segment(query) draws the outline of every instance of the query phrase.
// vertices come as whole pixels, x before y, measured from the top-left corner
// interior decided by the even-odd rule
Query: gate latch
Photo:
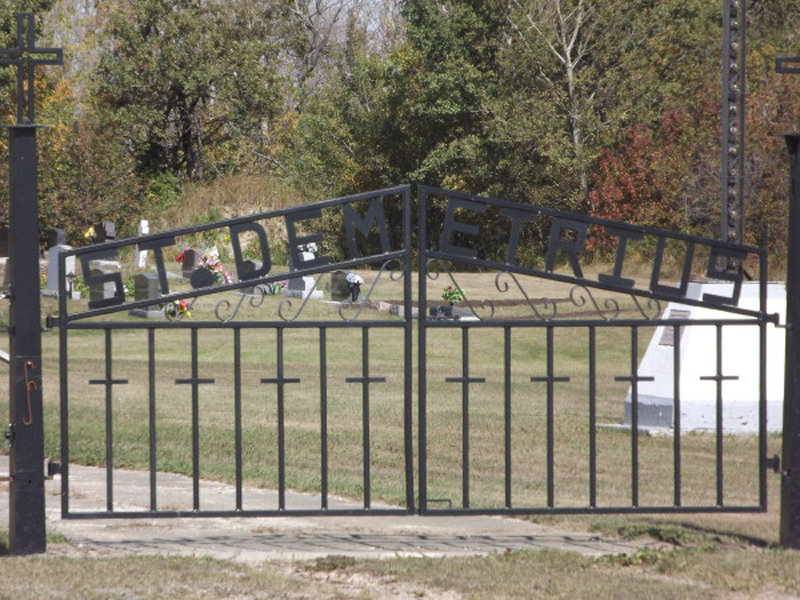
[[[785,474],[781,469],[781,460],[779,455],[774,455],[771,457],[767,457],[765,460],[765,464],[766,468],[771,469],[774,473],[781,474]]]

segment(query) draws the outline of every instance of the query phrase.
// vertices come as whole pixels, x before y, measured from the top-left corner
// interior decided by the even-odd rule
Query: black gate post
[[[38,228],[36,127],[31,124],[10,127],[9,149],[10,157],[9,251],[10,283],[10,417],[11,439],[10,462],[10,512],[9,551],[16,555],[42,553],[46,551],[43,422],[41,379],[41,332],[39,278],[39,237]]]
[[[786,329],[786,350],[783,437],[783,458],[784,472],[781,491],[781,509],[780,542],[784,548],[800,549],[800,330],[795,334],[795,328],[800,328],[800,134],[786,134],[786,139],[790,155],[791,169],[788,252],[786,287],[787,300]]]
[[[0,49],[0,65],[16,67],[17,125],[9,127],[9,268],[10,296],[9,326],[10,342],[9,423],[10,455],[9,552],[15,555],[43,553],[46,549],[44,471],[44,453],[41,360],[41,320],[39,276],[38,185],[36,131],[37,127],[34,123],[34,66],[63,64],[62,49],[36,47],[34,17],[32,13],[17,13],[16,18],[16,47]]]

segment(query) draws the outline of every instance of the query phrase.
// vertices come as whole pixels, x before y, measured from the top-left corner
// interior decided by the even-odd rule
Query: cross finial
[[[35,30],[33,13],[17,13],[17,46],[13,48],[6,48],[0,49],[0,56],[4,55],[8,57],[0,58],[0,65],[13,65],[17,67],[17,124],[34,124],[34,69],[36,65],[63,65],[63,53],[61,48],[36,48],[34,36]],[[53,55],[49,57],[35,58],[35,55]]]
[[[791,57],[784,56],[776,58],[776,71],[779,73],[800,73],[800,57]]]

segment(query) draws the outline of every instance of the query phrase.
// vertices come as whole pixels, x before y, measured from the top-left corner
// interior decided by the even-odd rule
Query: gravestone
[[[61,253],[71,250],[73,247],[63,244],[57,244],[49,249],[47,253],[48,268],[46,289],[41,294],[52,297],[58,297],[59,291],[59,257]],[[80,299],[80,292],[73,290],[73,283],[75,275],[75,256],[68,256],[65,260],[66,288],[68,298],[75,299]],[[54,235],[54,240],[58,237]]]
[[[136,245],[134,253],[135,261],[135,268],[143,269],[147,267],[147,251],[140,250],[138,245]],[[149,234],[149,222],[145,219],[141,220],[137,230],[137,235],[141,236]]]
[[[347,273],[346,271],[338,270],[332,273],[331,278],[331,286],[330,291],[332,300],[344,301],[349,299],[351,294],[350,290],[350,286],[346,279]]]
[[[182,262],[182,275],[186,278],[190,278],[193,271],[201,265],[203,256],[202,253],[197,250],[192,248],[188,248],[183,252],[184,258]]]
[[[288,283],[286,287],[282,292],[285,296],[305,299],[310,296],[313,299],[321,299],[323,296],[323,291],[314,289],[314,278],[309,276],[288,278]],[[309,250],[305,250],[300,252],[303,261],[312,261],[315,257],[315,252]],[[290,252],[289,261],[289,269],[290,273],[296,270]]]
[[[137,301],[155,299],[159,298],[161,294],[159,278],[156,274],[141,274],[134,277],[134,300]],[[156,304],[129,310],[129,315],[145,318],[159,318],[164,317],[165,312],[163,307]]]
[[[694,325],[681,328],[678,341],[674,339],[674,328],[667,326],[657,327],[638,369],[638,376],[655,378],[638,384],[638,423],[640,427],[674,427],[674,344],[680,345],[680,399],[682,431],[714,431],[716,427],[716,381],[704,379],[717,373],[716,327]],[[756,433],[759,425],[759,327],[753,326],[723,326],[722,375],[739,377],[722,383],[723,430],[727,433]],[[784,392],[785,330],[769,324],[767,328],[767,430],[774,432],[781,431]],[[741,319],[746,317],[705,307],[691,306],[675,302],[668,305],[664,314],[666,318],[700,320]],[[690,282],[686,297],[697,300],[707,293],[730,297],[733,283]],[[781,322],[785,322],[786,298],[785,286],[781,283],[769,283],[768,288],[767,312],[780,314]],[[744,282],[738,307],[755,311],[759,309],[759,283]],[[625,423],[631,425],[631,392],[629,388],[625,401]]]
[[[59,245],[63,246],[67,244],[67,236],[66,232],[62,229],[58,228],[51,228],[48,233],[48,249]]]
[[[108,241],[116,240],[116,232],[115,223],[105,220],[94,227],[97,238],[97,243],[102,243]]]
[[[217,283],[217,279],[213,272],[205,267],[201,266],[192,271],[190,278],[190,284],[193,289],[197,289],[214,286]]]
[[[254,259],[248,259],[243,262],[242,269],[242,274],[245,275],[261,269],[263,265],[262,261]],[[255,295],[257,292],[257,288],[262,288],[261,284],[247,288],[241,291],[246,295]],[[244,277],[241,279],[245,280],[248,278]]]
[[[90,287],[90,302],[114,298],[116,294],[116,284],[112,281],[107,281],[102,283],[96,283]],[[91,261],[90,276],[102,276],[117,272],[119,267],[115,268],[111,266],[97,263],[109,263],[114,261]]]

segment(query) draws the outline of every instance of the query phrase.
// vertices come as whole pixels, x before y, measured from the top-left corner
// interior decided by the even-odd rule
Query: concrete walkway
[[[47,510],[48,532],[64,534],[70,544],[50,544],[51,553],[120,554],[153,554],[202,556],[249,562],[280,559],[296,560],[331,555],[370,557],[401,556],[436,556],[478,554],[521,549],[559,549],[591,555],[630,553],[647,546],[642,542],[622,541],[584,533],[569,533],[521,520],[496,517],[343,517],[215,518],[62,520],[60,514],[60,482],[58,477],[47,482]],[[71,465],[70,500],[72,510],[103,510],[105,506],[105,469]],[[116,469],[114,476],[115,510],[146,510],[149,505],[149,473]],[[160,507],[182,509],[191,502],[192,478],[166,473],[158,473],[158,499]],[[204,480],[201,484],[201,506],[205,509],[231,510],[235,495],[234,486]],[[243,492],[245,508],[277,506],[276,492],[247,487]],[[318,495],[287,493],[287,507],[319,507]],[[1,523],[8,523],[8,500],[0,504]],[[8,473],[8,457],[0,455],[0,473]],[[359,506],[338,498],[335,506]],[[0,491],[8,491],[4,483]]]

